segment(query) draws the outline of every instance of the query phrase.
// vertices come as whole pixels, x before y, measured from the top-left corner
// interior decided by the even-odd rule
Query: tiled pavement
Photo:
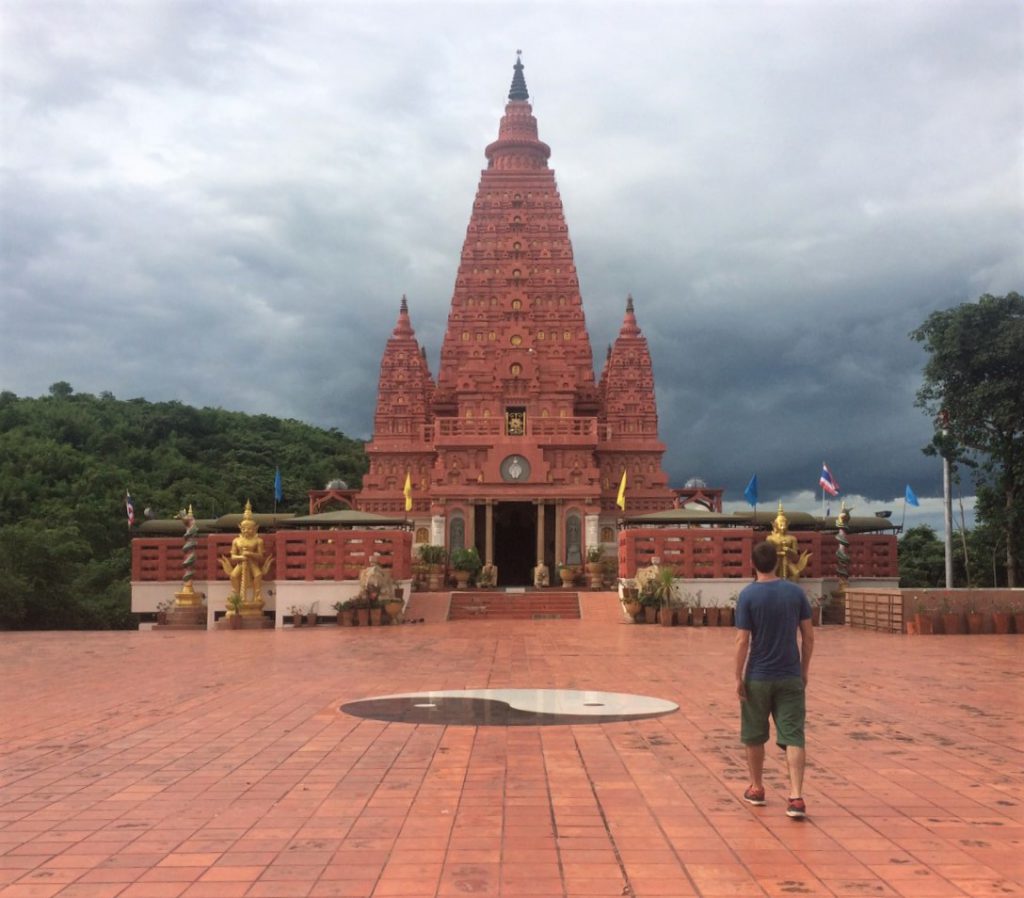
[[[768,806],[754,809],[739,800],[746,780],[737,733],[730,630],[624,625],[611,594],[584,594],[584,620],[428,622],[392,628],[261,631],[0,634],[0,898],[218,896],[561,896],[1024,896],[1024,691],[1021,678],[1024,636],[902,637],[828,627],[819,630],[809,694],[808,821],[786,819],[782,754],[768,753]],[[418,726],[353,718],[337,711],[343,701],[387,693],[484,687],[541,687],[639,693],[676,701],[680,711],[657,719],[591,725],[511,728]]]

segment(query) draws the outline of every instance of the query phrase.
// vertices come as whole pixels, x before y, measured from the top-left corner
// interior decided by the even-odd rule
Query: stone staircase
[[[459,590],[451,593],[448,620],[496,619],[513,620],[580,619],[579,595],[576,591],[562,590],[531,590],[523,592],[509,592],[498,590]]]

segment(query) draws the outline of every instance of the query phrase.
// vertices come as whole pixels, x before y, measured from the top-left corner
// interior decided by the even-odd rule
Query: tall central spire
[[[529,97],[523,73],[524,66],[521,61],[521,50],[517,50],[517,58],[514,68],[514,74],[508,98],[511,101],[527,101]]]

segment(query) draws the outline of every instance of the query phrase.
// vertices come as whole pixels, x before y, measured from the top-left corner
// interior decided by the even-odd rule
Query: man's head
[[[775,570],[778,560],[776,549],[772,544],[762,541],[754,546],[752,550],[752,560],[756,571],[766,574],[773,572]]]

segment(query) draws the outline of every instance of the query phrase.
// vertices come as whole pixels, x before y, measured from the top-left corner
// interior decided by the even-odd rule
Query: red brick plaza
[[[0,890],[1,898],[215,896],[636,896],[1000,896],[1024,894],[1024,776],[1020,636],[916,637],[820,627],[809,694],[808,821],[786,819],[782,757],[768,753],[768,806],[754,809],[739,799],[746,781],[732,689],[732,632],[724,628],[668,628],[623,624],[613,593],[584,594],[581,621],[434,621],[445,598],[418,594],[410,610],[426,623],[377,629],[315,628],[257,631],[10,633],[0,635]],[[346,715],[338,706],[367,696],[428,690],[501,687],[562,688],[638,693],[679,703],[675,714],[631,722],[509,727],[388,723]]]

